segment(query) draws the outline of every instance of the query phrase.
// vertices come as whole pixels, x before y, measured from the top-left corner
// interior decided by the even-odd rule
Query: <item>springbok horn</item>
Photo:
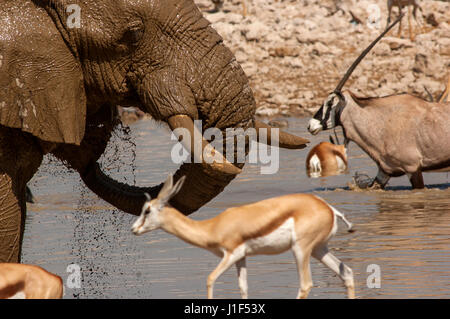
[[[279,147],[289,149],[302,149],[306,147],[306,144],[310,142],[309,140],[290,134],[279,130]],[[271,145],[271,129],[275,129],[274,128],[262,122],[255,120],[254,122],[258,137],[259,142],[259,133],[260,135],[259,128],[267,128],[267,144]]]
[[[384,35],[392,29],[403,17],[405,13],[403,13],[388,27],[381,34],[381,35],[376,38],[360,55],[353,63],[347,71],[346,73],[339,83],[334,91],[335,92],[340,92],[348,79],[351,75],[355,69],[362,60],[370,51],[377,43],[378,41],[382,39]]]
[[[227,174],[236,175],[240,173],[241,169],[235,166],[227,160],[221,153],[216,150],[205,140],[197,127],[196,128],[193,121],[188,115],[176,115],[168,118],[168,123],[172,131],[178,128],[184,128],[189,131],[191,140],[190,143],[183,137],[181,144],[190,152],[192,157],[196,163],[203,163],[210,166],[214,170]],[[216,161],[211,158],[204,158],[211,155],[212,153],[217,161]],[[204,152],[205,148],[208,148],[207,152]],[[201,145],[197,144],[201,141]]]

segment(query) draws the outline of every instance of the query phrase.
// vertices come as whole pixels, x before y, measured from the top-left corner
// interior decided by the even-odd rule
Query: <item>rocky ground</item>
[[[194,0],[233,52],[249,78],[258,105],[257,114],[272,117],[305,115],[314,112],[329,92],[334,89],[340,78],[358,55],[386,27],[387,11],[386,0],[298,0],[245,0],[246,8],[245,17],[241,0],[225,0],[222,11],[214,13],[210,12],[214,6],[211,0]],[[436,97],[444,88],[450,73],[450,1],[423,1],[417,0],[423,11],[417,15],[422,27],[412,18],[412,27],[417,30],[414,41],[410,39],[407,15],[403,20],[401,36],[397,37],[398,27],[394,28],[361,63],[345,86],[361,96],[380,96],[406,92],[427,98],[425,87]],[[397,14],[397,8],[393,8],[393,21]]]

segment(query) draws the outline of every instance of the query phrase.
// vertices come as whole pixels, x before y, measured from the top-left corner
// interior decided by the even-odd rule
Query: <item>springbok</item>
[[[378,98],[361,98],[348,91],[341,92],[345,83],[358,64],[376,43],[399,21],[400,17],[363,51],[346,73],[336,88],[328,97],[309,123],[308,129],[311,134],[317,134],[322,130],[329,130],[339,125],[343,127],[344,134],[346,141],[353,141],[369,155],[378,164],[378,174],[368,186],[384,188],[390,178],[407,174],[409,178],[413,188],[424,188],[422,172],[427,171],[450,171],[450,103],[433,103],[408,94],[395,95]]]
[[[322,142],[312,148],[308,154],[306,160],[306,171],[308,176],[313,178],[343,174],[347,169],[348,163],[347,158],[346,145],[340,145],[339,141],[336,136],[337,145],[330,135],[330,142]]]
[[[0,299],[11,298],[38,299],[58,299],[63,297],[63,283],[60,277],[49,272],[38,266],[12,263],[0,263]]]
[[[416,23],[421,27],[419,28],[423,28],[420,24],[419,20],[417,20],[417,10],[418,8],[421,12],[421,13],[423,17],[423,12],[421,7],[418,4],[416,0],[387,0],[388,15],[386,27],[390,24],[391,18],[391,12],[393,7],[395,6],[398,8],[399,16],[401,15],[403,8],[403,7],[407,6],[408,8],[408,21],[410,38],[413,42],[414,38],[413,31],[412,32],[411,15],[410,6],[412,6],[413,7],[412,14]],[[398,33],[397,37],[398,35],[400,38],[401,32],[401,21],[400,21]]]
[[[306,298],[312,286],[310,267],[310,256],[312,255],[336,273],[343,281],[347,289],[348,298],[354,298],[354,284],[352,270],[335,257],[328,251],[327,243],[337,230],[337,217],[341,218],[347,225],[351,232],[352,226],[341,213],[318,197],[307,194],[293,194],[269,199],[240,207],[230,208],[213,218],[201,221],[192,220],[168,205],[168,201],[179,191],[185,178],[180,178],[177,183],[173,186],[173,178],[170,174],[156,199],[151,200],[148,195],[148,200],[143,206],[141,216],[133,223],[132,232],[137,235],[160,228],[169,233],[174,235],[188,243],[208,250],[223,259],[208,277],[207,282],[207,298],[213,298],[213,286],[217,278],[231,266],[236,263],[240,290],[242,298],[248,298],[246,256],[261,254],[279,254],[291,248],[296,259],[298,272],[300,279],[300,287],[297,298]]]

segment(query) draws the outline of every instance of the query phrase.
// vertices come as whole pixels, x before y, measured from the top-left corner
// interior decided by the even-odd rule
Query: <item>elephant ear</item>
[[[43,8],[38,7],[31,1],[20,2],[20,6],[13,1],[6,1],[0,9],[0,28],[2,32],[0,39],[0,125],[20,129],[46,141],[79,145],[84,135],[86,112],[86,99],[83,76],[80,64],[73,55],[54,23]]]

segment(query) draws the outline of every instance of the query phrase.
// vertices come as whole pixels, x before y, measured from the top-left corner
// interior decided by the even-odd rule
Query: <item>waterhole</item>
[[[343,213],[355,226],[356,232],[347,234],[345,225],[340,222],[338,232],[329,245],[332,253],[354,270],[357,298],[450,298],[450,179],[447,173],[423,174],[428,189],[412,192],[408,179],[404,177],[392,178],[386,191],[351,191],[348,185],[356,171],[374,176],[377,170],[375,165],[353,142],[349,146],[349,172],[344,175],[315,179],[308,178],[305,172],[305,160],[308,150],[314,145],[329,138],[327,131],[313,137],[306,132],[307,119],[291,118],[285,130],[312,140],[309,148],[302,150],[280,150],[280,170],[274,175],[261,175],[259,165],[247,164],[241,174],[217,197],[190,217],[197,219],[211,218],[228,207],[241,205],[284,194],[304,192],[319,195]],[[81,288],[66,288],[65,298],[206,298],[206,276],[218,265],[219,259],[207,251],[189,245],[159,229],[138,237],[131,233],[130,228],[135,218],[116,209],[100,199],[83,185],[78,175],[48,157],[29,185],[36,198],[36,204],[29,204],[22,258],[23,263],[37,264],[61,276],[66,284],[68,276],[67,265],[74,264],[81,266]],[[157,185],[178,167],[170,160],[170,151],[175,142],[170,140],[169,130],[148,120],[131,125],[130,139],[126,140],[116,134],[110,147],[101,160],[105,172],[120,181],[140,185]],[[295,298],[298,288],[297,270],[292,254],[288,252],[277,256],[254,256],[247,259],[250,298]],[[308,298],[346,298],[345,290],[340,280],[328,269],[313,259],[311,263],[314,286]],[[231,268],[217,280],[214,292],[216,298],[240,298],[235,267]],[[374,267],[379,267],[379,281],[373,286]]]

